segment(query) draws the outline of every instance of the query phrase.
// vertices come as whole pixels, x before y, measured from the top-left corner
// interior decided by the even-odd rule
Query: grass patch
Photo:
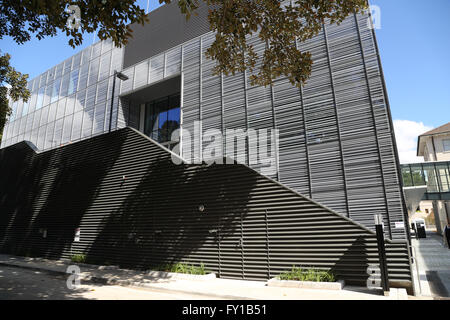
[[[332,272],[328,271],[320,270],[313,268],[305,268],[297,267],[293,266],[291,271],[285,272],[276,277],[281,280],[307,281],[320,282],[336,282],[336,277]]]
[[[77,263],[85,263],[86,261],[86,256],[83,254],[76,254],[71,256],[71,261]]]
[[[204,264],[202,262],[198,268],[198,266],[190,265],[183,263],[177,263],[175,264],[169,264],[158,267],[156,269],[160,271],[179,273],[198,275],[204,275],[208,272],[205,268]]]

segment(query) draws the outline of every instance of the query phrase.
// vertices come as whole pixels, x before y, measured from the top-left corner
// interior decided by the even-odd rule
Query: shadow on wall
[[[103,179],[114,164],[120,153],[116,152],[116,148],[108,147],[108,143],[102,143],[106,148],[100,151],[98,143],[77,143],[36,155],[32,163],[25,166],[30,169],[26,172],[12,170],[13,181],[17,181],[13,189],[2,196],[6,199],[0,204],[2,208],[0,236],[2,240],[0,248],[1,252],[25,256],[37,256],[56,259],[60,258],[64,251],[70,250],[74,235],[74,231],[78,226],[97,195]],[[120,147],[124,142],[124,136],[115,134],[114,139],[114,144]],[[106,137],[100,137],[95,140],[101,143]]]
[[[262,280],[290,269],[293,264],[332,269],[340,279],[356,283],[364,283],[368,276],[366,270],[369,262],[376,263],[378,259],[374,234],[270,180],[242,165],[174,165],[171,159],[171,154],[135,131],[128,128],[36,155],[30,149],[20,150],[17,145],[0,150],[0,175],[8,178],[0,180],[0,252],[18,255],[39,256],[54,259],[67,258],[74,254],[85,254],[88,263],[118,265],[126,268],[147,269],[166,264],[181,262],[197,265],[203,263],[208,271],[216,272],[221,277]],[[402,247],[391,249],[390,250],[390,273],[397,279],[408,279],[408,255]],[[74,242],[74,231],[81,226],[81,242]],[[14,157],[23,157],[15,164]]]
[[[2,176],[0,194],[0,252],[14,255],[43,257],[53,259],[66,258],[77,253],[87,254],[87,262],[106,264],[111,263],[126,267],[140,268],[182,261],[197,264],[204,263],[208,271],[218,271],[220,257],[218,237],[227,238],[229,254],[242,256],[242,249],[235,240],[235,234],[239,234],[246,214],[248,199],[256,183],[257,174],[248,175],[248,168],[239,165],[233,166],[215,165],[211,166],[177,165],[172,163],[170,154],[133,131],[125,129],[36,155],[25,143],[3,149],[0,154],[4,159],[0,162]],[[81,242],[74,243],[74,231],[81,226],[83,235]],[[131,178],[118,182],[118,177],[123,171]]]
[[[369,265],[369,249],[368,245],[370,236],[359,236],[354,241],[353,239],[347,250],[345,250],[331,270],[337,277],[339,279],[345,279],[346,284],[351,285],[360,285],[366,282],[369,276],[367,272],[367,268]],[[375,255],[376,253],[376,246],[375,248]],[[370,239],[371,240],[375,241],[375,239]]]
[[[239,180],[239,186],[231,182],[230,172],[239,170],[231,170],[223,165],[204,166],[186,165],[174,165],[167,156],[161,156],[149,164],[137,185],[129,187],[126,180],[120,188],[127,189],[128,196],[113,213],[103,218],[98,235],[86,254],[88,262],[104,262],[121,266],[146,269],[172,263],[185,262],[198,265],[203,262],[208,271],[219,271],[218,231],[222,237],[236,233],[247,213],[248,198],[256,183],[256,177]],[[240,254],[241,247],[235,246],[233,254]]]
[[[20,239],[16,239],[15,235],[7,236],[25,221],[29,222],[32,215],[32,210],[30,204],[26,200],[31,191],[30,181],[28,173],[31,168],[31,164],[35,154],[29,146],[24,142],[0,150],[0,236],[0,248],[3,252],[8,250],[9,243],[12,243]]]

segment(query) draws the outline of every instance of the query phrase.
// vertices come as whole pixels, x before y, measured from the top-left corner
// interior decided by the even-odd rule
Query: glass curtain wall
[[[160,143],[170,149],[179,141],[177,140],[172,140],[172,133],[180,127],[180,94],[173,95],[151,101],[145,104],[145,118],[144,133],[154,140]]]
[[[450,192],[450,162],[440,162],[438,163],[432,163],[410,164],[401,165],[402,169],[403,187],[419,186],[427,185],[427,192],[435,193],[444,192]]]
[[[123,49],[113,47],[113,43],[109,40],[98,42],[69,58],[37,77],[29,81],[27,86],[31,93],[31,97],[27,103],[21,100],[11,104],[13,112],[4,129],[1,147],[6,147],[24,140],[30,141],[40,150],[46,150],[106,132],[108,128],[109,114],[114,70],[121,70]],[[117,102],[113,114],[113,126],[115,126],[117,117]],[[119,87],[116,83],[115,99],[119,93]]]

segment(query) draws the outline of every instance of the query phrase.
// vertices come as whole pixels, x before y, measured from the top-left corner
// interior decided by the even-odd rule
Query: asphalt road
[[[98,300],[189,300],[216,299],[218,298],[201,295],[189,294],[146,288],[136,288],[90,284],[82,284],[75,289],[68,289],[66,282],[68,277],[61,275],[57,275],[28,269],[0,266],[0,300],[81,300],[87,299]]]

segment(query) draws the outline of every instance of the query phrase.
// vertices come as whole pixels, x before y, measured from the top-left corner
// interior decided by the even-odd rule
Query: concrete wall
[[[450,220],[450,201],[433,201],[434,212],[435,214],[436,228],[438,233],[442,235],[443,234],[443,230],[444,228]]]
[[[450,140],[450,133],[445,134],[437,135],[430,137],[422,137],[423,141],[425,141],[426,146],[424,149],[424,157],[425,161],[450,161],[450,151],[445,152],[443,148],[443,140]],[[433,138],[434,140],[434,146],[433,143]],[[436,157],[434,151],[435,149]]]

